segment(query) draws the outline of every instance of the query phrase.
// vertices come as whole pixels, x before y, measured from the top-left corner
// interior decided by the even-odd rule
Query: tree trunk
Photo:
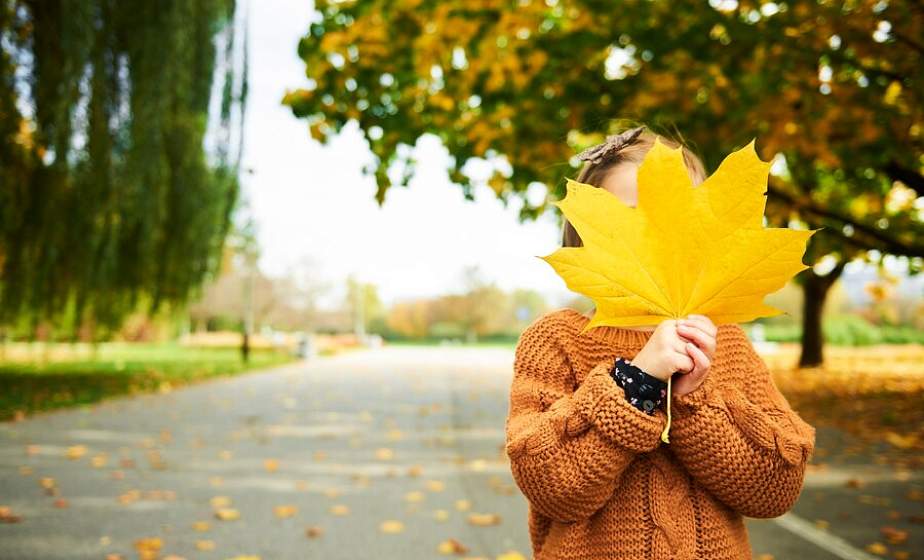
[[[801,353],[798,367],[817,367],[823,365],[823,349],[824,339],[822,329],[822,322],[823,310],[827,295],[830,288],[843,271],[845,263],[840,261],[827,275],[821,276],[817,274],[810,268],[805,270],[805,280],[802,285],[804,294],[803,307]]]
[[[250,335],[249,331],[245,327],[242,334],[242,343],[240,348],[242,361],[245,363],[249,363],[250,353]]]

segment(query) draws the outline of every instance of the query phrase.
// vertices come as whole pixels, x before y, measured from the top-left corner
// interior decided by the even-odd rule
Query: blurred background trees
[[[236,21],[234,0],[144,3],[103,0],[51,2],[23,0],[5,0],[0,3],[0,269],[0,330],[34,336],[40,325],[49,337],[77,337],[81,330],[101,339],[120,326],[125,317],[139,308],[152,312],[182,306],[218,268],[237,198],[242,116],[247,93],[245,36]]]
[[[777,340],[802,337],[802,365],[820,364],[822,339],[902,341],[905,327],[922,328],[921,294],[900,293],[882,263],[899,259],[912,275],[921,269],[924,241],[921,124],[922,11],[916,2],[784,3],[717,0],[702,5],[626,0],[615,11],[587,1],[443,2],[317,2],[317,15],[297,46],[309,86],[288,92],[281,101],[325,144],[349,122],[357,123],[374,156],[375,198],[382,204],[391,187],[406,185],[415,172],[412,147],[423,134],[437,135],[453,157],[448,175],[469,200],[482,179],[503,203],[520,202],[519,219],[537,219],[563,196],[564,178],[576,176],[575,152],[636,121],[686,141],[714,171],[724,156],[755,138],[762,158],[774,160],[766,211],[769,227],[822,228],[809,245],[805,261],[814,265],[772,300],[789,315],[764,322]],[[229,0],[139,5],[103,0],[60,2],[0,1],[0,339],[143,340],[194,330],[257,332],[283,330],[471,341],[514,339],[531,320],[556,305],[530,289],[503,290],[472,267],[461,277],[459,290],[385,304],[379,294],[391,289],[352,277],[325,279],[315,261],[272,274],[259,268],[256,235],[240,217],[242,180],[256,171],[242,164],[244,111],[248,90],[246,10]],[[866,288],[837,288],[837,280],[852,259],[879,263],[880,277],[865,279]],[[856,316],[849,328],[823,327],[822,316]],[[477,159],[492,170],[476,180],[465,165]],[[322,302],[333,287],[341,291],[329,307]],[[587,302],[578,297],[566,305],[583,310]]]
[[[402,149],[428,133],[439,136],[454,158],[448,175],[471,199],[473,186],[464,169],[469,160],[483,158],[496,164],[488,184],[503,202],[522,197],[521,219],[534,219],[564,195],[564,176],[576,176],[574,153],[626,124],[616,117],[645,122],[659,132],[680,137],[702,156],[711,172],[727,154],[756,138],[759,155],[775,162],[768,190],[768,227],[824,228],[811,239],[805,262],[813,266],[796,277],[803,290],[801,366],[822,363],[822,312],[829,289],[850,260],[865,259],[881,264],[888,254],[903,259],[912,275],[924,264],[924,223],[919,198],[924,192],[922,137],[924,13],[919,2],[764,2],[716,0],[706,4],[625,0],[617,8],[581,0],[520,1],[516,5],[487,1],[423,2],[419,0],[332,2],[316,2],[320,15],[298,46],[311,85],[288,92],[284,100],[296,116],[307,119],[313,138],[327,143],[349,121],[357,122],[375,155],[376,198],[381,204],[392,185],[386,170],[399,159],[407,171],[398,186],[408,184],[415,162],[402,160]],[[405,324],[417,325],[423,311],[404,309]],[[537,203],[531,192],[546,192]]]

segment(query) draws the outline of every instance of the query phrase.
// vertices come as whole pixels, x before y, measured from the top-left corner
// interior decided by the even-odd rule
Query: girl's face
[[[636,206],[638,197],[637,178],[638,170],[639,166],[632,162],[623,162],[610,169],[603,181],[601,187],[620,198],[621,201],[627,205],[634,208]]]

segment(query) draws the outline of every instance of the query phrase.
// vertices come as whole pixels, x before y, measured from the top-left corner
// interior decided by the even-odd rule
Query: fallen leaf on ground
[[[312,539],[320,537],[323,533],[323,528],[316,526],[308,526],[305,531],[307,537]]]
[[[469,523],[476,526],[491,526],[500,524],[501,520],[501,515],[494,513],[471,513],[468,517]]]
[[[330,513],[337,516],[347,516],[350,512],[349,507],[343,504],[337,504],[330,507]]]
[[[240,514],[238,510],[231,508],[220,508],[215,511],[215,517],[223,521],[236,520],[240,518]]]
[[[400,533],[404,531],[404,525],[401,521],[395,520],[389,520],[381,522],[379,529],[381,533],[388,534],[395,534]]]
[[[907,540],[909,532],[889,526],[885,526],[881,528],[881,532],[886,539],[891,544],[902,544]]]
[[[231,498],[227,496],[216,496],[211,498],[210,502],[213,507],[228,507],[231,503]]]
[[[897,433],[889,431],[885,434],[885,438],[892,446],[902,449],[911,449],[915,444],[917,439],[916,434],[908,434],[903,436]]]
[[[76,445],[68,447],[65,454],[68,459],[74,460],[78,459],[84,455],[87,451],[87,447],[83,445]]]
[[[438,544],[438,553],[445,555],[449,555],[454,554],[459,555],[466,554],[469,550],[469,548],[465,546],[457,540],[452,538],[450,538]]]
[[[297,514],[298,510],[297,506],[291,505],[278,505],[280,506],[275,506],[273,510],[274,514],[277,518],[290,518]]]
[[[14,514],[12,510],[9,506],[0,506],[0,522],[7,523],[18,523],[22,520],[21,516]]]
[[[148,537],[135,540],[134,543],[134,547],[142,559],[147,560],[151,560],[156,559],[163,545],[162,539],[155,537]]]
[[[419,491],[411,491],[404,495],[404,500],[408,502],[414,503],[424,501],[425,497],[424,493]]]

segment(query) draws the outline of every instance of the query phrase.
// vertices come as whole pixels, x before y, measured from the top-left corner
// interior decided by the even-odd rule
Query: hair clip
[[[603,160],[613,156],[624,147],[632,143],[641,133],[646,126],[642,126],[627,130],[617,135],[609,135],[604,142],[588,148],[579,153],[577,157],[581,160],[585,161],[589,161],[595,164],[599,163]]]

